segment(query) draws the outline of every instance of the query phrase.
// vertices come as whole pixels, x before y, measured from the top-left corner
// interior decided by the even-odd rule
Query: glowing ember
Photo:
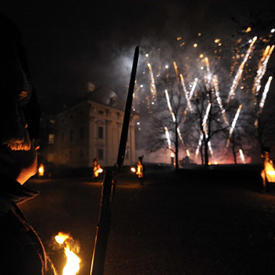
[[[76,254],[75,252],[78,252],[79,248],[75,245],[73,239],[68,235],[61,232],[59,232],[55,237],[56,242],[64,247],[64,252],[67,258],[66,264],[65,265],[63,269],[63,275],[73,275],[77,274],[80,268],[80,264],[81,260]]]
[[[39,164],[38,173],[39,176],[44,176],[45,168],[44,170],[44,166],[41,162],[40,166]]]

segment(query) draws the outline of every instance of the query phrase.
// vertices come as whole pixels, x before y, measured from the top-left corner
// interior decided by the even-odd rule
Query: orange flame
[[[45,169],[43,164],[41,163],[38,169],[38,175],[40,176],[44,176]]]
[[[99,164],[97,164],[94,168],[94,177],[98,177],[100,173],[104,172],[103,171],[103,170]]]
[[[65,265],[63,269],[63,275],[74,275],[78,273],[79,272],[81,259],[75,254],[73,250],[79,250],[77,249],[79,248],[72,244],[74,243],[72,237],[64,233],[60,232],[55,237],[56,242],[60,245],[64,246],[64,252],[67,258],[66,264]]]
[[[275,182],[275,170],[273,166],[272,162],[265,162],[265,163],[264,167],[265,166],[264,170],[265,168],[266,177],[269,182]]]

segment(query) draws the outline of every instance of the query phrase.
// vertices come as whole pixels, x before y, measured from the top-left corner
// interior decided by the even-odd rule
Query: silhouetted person
[[[0,264],[3,274],[33,274],[37,275],[42,274],[54,274],[54,268],[45,251],[44,247],[40,238],[31,225],[27,221],[17,205],[36,196],[37,193],[23,186],[26,181],[37,172],[37,144],[39,132],[39,124],[40,114],[36,96],[32,86],[30,75],[27,65],[24,49],[21,42],[20,33],[13,23],[9,21],[6,17],[0,14],[0,29],[1,33],[0,54],[0,170],[0,241],[1,245],[0,260]]]

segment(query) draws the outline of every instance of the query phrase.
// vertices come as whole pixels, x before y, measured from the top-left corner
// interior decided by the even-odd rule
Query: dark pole
[[[93,251],[91,264],[90,275],[103,275],[104,271],[104,265],[107,247],[108,238],[110,230],[111,224],[111,202],[113,194],[115,190],[115,186],[113,177],[111,169],[106,169],[100,200],[100,207],[98,219],[98,223],[96,229]],[[125,151],[127,140],[129,123],[131,110],[137,65],[138,60],[139,50],[138,45],[135,50],[134,58],[128,93],[125,110],[124,117],[123,125],[121,135],[120,144],[118,154],[117,165],[120,170],[124,159]]]
[[[133,95],[134,89],[137,66],[139,54],[139,49],[138,45],[135,49],[135,50],[132,69],[127,98],[125,109],[123,125],[121,133],[120,144],[118,153],[117,164],[119,170],[122,167],[125,155],[126,144],[127,142],[129,124],[131,111]]]
[[[99,214],[94,243],[91,266],[90,275],[103,275],[104,271],[104,265],[107,247],[108,239],[111,223],[111,215],[110,200],[112,193],[112,170],[106,170],[105,174],[102,188],[101,192]]]

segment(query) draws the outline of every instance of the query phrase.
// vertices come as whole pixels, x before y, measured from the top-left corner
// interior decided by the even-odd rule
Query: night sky
[[[55,3],[47,1],[16,1],[7,1],[1,4],[0,10],[15,22],[22,32],[24,44],[26,48],[34,84],[44,107],[50,112],[49,106],[59,107],[77,97],[87,90],[88,81],[95,83],[97,87],[103,86],[113,89],[119,94],[124,96],[129,82],[132,56],[136,45],[157,47],[175,40],[177,36],[181,35],[192,40],[192,35],[201,32],[205,33],[210,37],[225,34],[232,38],[242,26],[249,24],[255,13],[265,15],[266,11],[274,10],[274,4],[270,1],[259,1],[253,4],[246,1],[222,1],[218,0],[206,1],[191,0],[183,1],[157,1],[133,0],[131,1],[55,1]]]

